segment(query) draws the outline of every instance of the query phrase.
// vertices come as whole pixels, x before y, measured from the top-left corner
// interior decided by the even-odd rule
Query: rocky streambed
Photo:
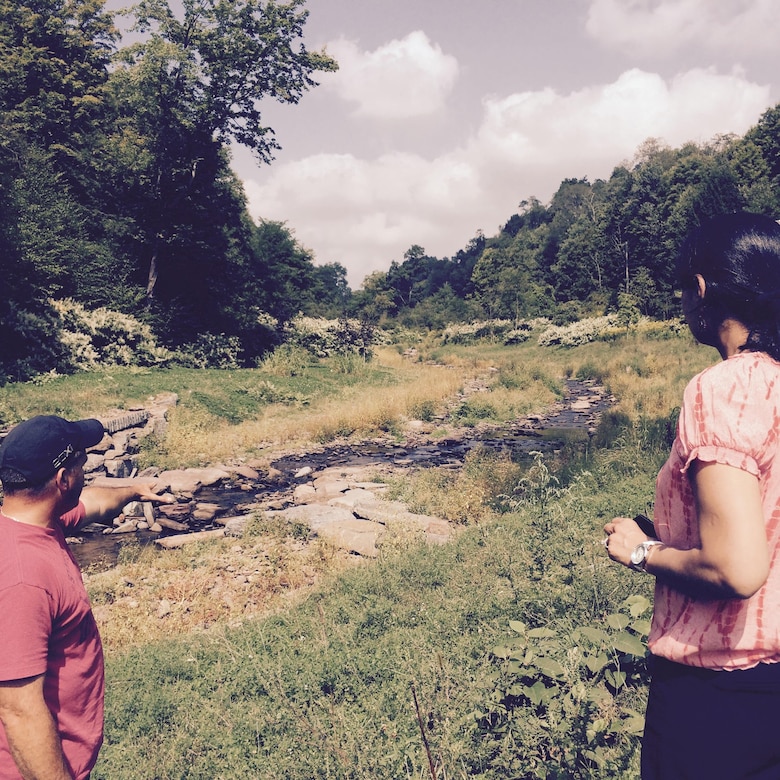
[[[440,519],[411,513],[403,506],[385,499],[383,476],[409,469],[440,467],[458,469],[472,448],[482,446],[509,451],[518,460],[535,451],[554,451],[564,440],[587,439],[595,430],[600,414],[614,402],[603,389],[590,380],[566,380],[564,398],[543,415],[529,417],[500,427],[487,423],[455,429],[447,418],[407,422],[402,443],[390,436],[355,442],[337,442],[310,450],[285,454],[268,464],[254,461],[158,473],[153,470],[135,473],[132,453],[139,437],[164,426],[165,410],[177,400],[169,395],[155,400],[149,409],[133,411],[118,420],[104,422],[110,434],[102,452],[92,453],[88,482],[143,477],[156,479],[158,491],[172,494],[176,501],[169,505],[129,504],[111,527],[92,525],[70,540],[74,554],[83,568],[104,568],[114,564],[123,545],[129,542],[172,547],[214,537],[240,536],[248,520],[259,511],[307,525],[313,535],[324,537],[340,548],[365,557],[375,556],[387,532],[400,529],[418,535],[431,543],[445,542],[457,529]],[[465,395],[485,389],[478,384],[464,390]],[[447,437],[436,438],[446,424]]]

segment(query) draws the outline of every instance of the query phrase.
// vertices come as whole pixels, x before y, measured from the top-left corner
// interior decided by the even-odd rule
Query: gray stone
[[[258,480],[260,476],[259,472],[250,466],[244,465],[240,465],[230,469],[233,473],[245,479],[254,480]]]
[[[150,527],[154,525],[156,520],[153,503],[149,502],[142,502],[142,510],[144,517],[146,521]]]
[[[108,475],[115,478],[125,478],[130,476],[132,469],[131,462],[123,457],[108,459],[104,460],[104,468],[107,474]]]
[[[267,512],[266,515],[272,517],[281,517],[291,522],[297,522],[307,525],[314,530],[331,523],[351,520],[355,519],[353,513],[347,509],[320,504],[308,504],[291,507],[280,511]]]
[[[212,521],[221,508],[219,504],[213,503],[196,503],[195,507],[192,512],[193,519],[202,522],[208,522]]]
[[[314,530],[316,535],[329,541],[338,547],[358,554],[365,557],[374,557],[378,556],[377,542],[386,530],[380,524],[351,517],[352,518],[320,525]]]
[[[307,484],[297,486],[293,493],[293,499],[296,503],[305,504],[313,501],[317,499],[317,492],[313,485],[307,483]]]
[[[374,503],[380,500],[374,493],[369,490],[358,488],[348,490],[341,494],[333,498],[328,501],[329,505],[334,506],[338,506],[353,509],[356,505],[368,503]]]
[[[340,479],[335,479],[328,477],[320,477],[314,480],[314,487],[319,497],[331,497],[342,493],[348,490],[350,486],[346,480]]]
[[[112,533],[118,534],[123,533],[127,533],[134,532],[138,530],[137,525],[137,518],[128,518],[123,522],[112,529]]]
[[[135,501],[131,501],[123,507],[122,512],[127,516],[131,516],[135,517],[143,514],[143,511],[141,502]]]
[[[104,459],[103,455],[96,452],[90,451],[87,456],[87,460],[84,466],[84,472],[87,474],[94,472],[102,468],[104,463]]]
[[[256,516],[253,514],[224,517],[219,518],[215,521],[225,527],[225,535],[229,536],[238,537],[243,536],[248,522]]]

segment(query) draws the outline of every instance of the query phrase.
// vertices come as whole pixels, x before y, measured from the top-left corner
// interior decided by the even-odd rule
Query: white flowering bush
[[[170,351],[157,345],[154,335],[148,325],[129,315],[105,308],[90,310],[71,299],[50,302],[61,319],[60,341],[68,352],[68,361],[75,369],[88,370],[101,366],[126,365],[152,366],[169,362],[173,356]]]
[[[647,337],[662,340],[688,334],[688,326],[682,318],[677,318],[669,320],[654,320],[642,316],[636,326],[637,332]]]
[[[258,312],[256,320],[262,326],[266,328],[270,331],[277,332],[279,325],[278,319],[265,311]]]
[[[239,367],[242,349],[239,337],[220,334],[200,334],[195,341],[178,348],[176,355],[176,362],[180,365],[190,368],[205,368],[234,369]]]
[[[531,338],[531,331],[519,328],[510,331],[503,337],[503,345],[514,345],[523,343]]]
[[[506,334],[515,329],[515,324],[512,320],[493,319],[484,321],[477,321],[469,323],[458,323],[447,325],[442,334],[442,344],[468,344],[485,339],[495,340],[504,338]]]
[[[565,326],[557,326],[550,324],[540,333],[538,341],[540,346],[576,346],[598,340],[604,340],[612,338],[625,331],[619,327],[618,317],[615,313],[603,316],[583,319]]]
[[[287,344],[303,348],[316,357],[323,358],[339,355],[357,354],[368,360],[372,355],[372,346],[376,343],[385,341],[380,331],[367,323],[356,319],[346,318],[329,320],[298,315],[285,326],[284,339]]]

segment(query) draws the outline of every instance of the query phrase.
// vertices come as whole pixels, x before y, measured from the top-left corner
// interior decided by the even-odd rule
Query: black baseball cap
[[[46,481],[56,473],[73,453],[98,444],[102,439],[105,431],[102,423],[97,418],[71,422],[55,415],[41,415],[29,419],[15,426],[6,436],[0,444],[0,469],[6,468],[14,470],[24,477],[28,485],[38,485]]]

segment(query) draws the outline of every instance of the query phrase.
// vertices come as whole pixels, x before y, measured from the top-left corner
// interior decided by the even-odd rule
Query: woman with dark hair
[[[655,537],[648,537],[632,519],[619,517],[606,524],[604,543],[612,560],[656,577],[654,613],[649,639],[651,680],[642,751],[642,777],[646,780],[780,778],[780,735],[777,730],[780,702],[780,361],[780,225],[767,217],[742,213],[713,218],[692,233],[681,250],[678,266],[684,316],[696,340],[717,349],[723,360],[696,376],[686,387],[674,445],[656,481]]]

